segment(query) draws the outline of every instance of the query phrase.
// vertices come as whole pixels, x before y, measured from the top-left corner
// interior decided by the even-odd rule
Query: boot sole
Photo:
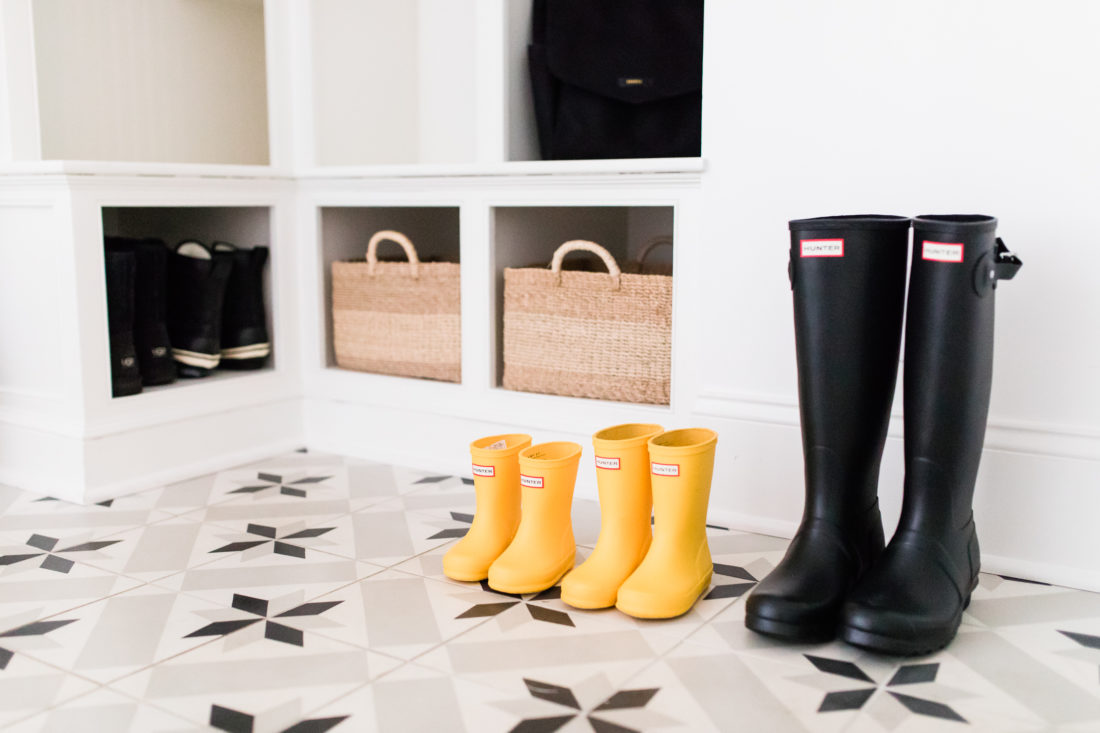
[[[752,615],[745,615],[745,625],[748,629],[766,636],[790,642],[809,643],[823,643],[833,640],[836,636],[836,623],[816,625],[798,624]]]
[[[841,639],[852,646],[883,654],[902,656],[916,656],[925,655],[943,649],[954,637],[957,631],[957,627],[945,638],[933,640],[926,638],[918,640],[904,639],[870,632],[852,627],[844,626],[840,632]]]
[[[685,607],[675,609],[671,612],[656,611],[625,607],[620,600],[616,602],[616,608],[627,615],[637,618],[648,619],[657,619],[676,618],[689,612],[708,589],[713,575],[712,571],[697,585],[695,590],[690,594],[691,600]]]
[[[494,585],[490,582],[490,587],[499,592],[517,595],[523,595],[542,592],[557,585],[574,566],[576,562],[570,562],[566,568],[552,581],[547,584],[543,583],[524,586],[511,586],[513,587]]]
[[[175,348],[173,348],[172,353],[174,360],[179,364],[185,366],[208,371],[218,366],[221,359],[221,355],[198,352]]]
[[[885,635],[846,625],[841,627],[839,635],[843,641],[851,645],[874,652],[904,656],[917,656],[929,654],[943,649],[954,639],[961,624],[962,614],[970,605],[972,595],[968,594],[949,632],[941,636],[916,640]],[[973,587],[977,586],[976,579]]]

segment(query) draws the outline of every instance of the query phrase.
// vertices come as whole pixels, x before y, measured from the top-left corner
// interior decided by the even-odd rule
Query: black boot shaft
[[[141,239],[107,236],[105,242],[108,251],[132,253],[135,259],[134,314],[134,340],[144,385],[168,384],[176,378],[167,326],[167,266],[168,250],[161,239]]]
[[[955,635],[978,578],[981,554],[971,507],[989,408],[993,358],[994,290],[998,278],[1011,278],[1021,264],[995,237],[996,219],[987,215],[918,216],[914,221],[914,241],[906,326],[904,392],[905,453],[906,470],[902,514],[897,529],[879,562],[854,590],[844,610],[843,639],[855,645],[893,654],[924,654],[944,647]]]
[[[897,374],[904,300],[909,220],[903,217],[855,216],[791,221],[790,270],[793,294],[800,409],[806,477],[806,515],[840,520],[836,512],[863,512],[876,500],[880,460],[886,437]],[[835,491],[844,491],[845,501],[833,500]]]
[[[996,249],[996,219],[988,216],[932,216],[915,218],[905,349],[904,402],[906,481],[901,528],[946,532],[963,526],[970,520],[973,492],[980,461],[989,406],[992,377],[995,291],[989,276]]]
[[[205,260],[184,256],[172,251],[168,261],[168,325],[173,348],[213,355],[220,354],[221,324],[225,293],[232,263],[220,257]]]
[[[746,626],[756,631],[790,640],[816,642],[831,639],[835,634],[842,604],[851,586],[871,567],[882,551],[884,540],[877,500],[878,475],[898,367],[909,221],[906,217],[851,216],[791,221],[790,274],[793,296],[806,495],[803,520],[782,561],[754,590],[746,602]]]
[[[227,286],[223,310],[223,346],[233,347],[267,340],[263,281],[264,269],[269,253],[268,247],[257,246],[250,249],[239,249],[223,252],[216,252],[214,256],[231,258],[232,268]]]
[[[135,394],[141,391],[141,379],[133,337],[134,314],[135,258],[133,253],[106,251],[104,255],[105,261],[105,279],[107,299],[109,348],[111,363],[112,395],[116,397]]]

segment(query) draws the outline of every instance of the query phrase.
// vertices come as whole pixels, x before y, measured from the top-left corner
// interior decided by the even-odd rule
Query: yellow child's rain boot
[[[519,452],[531,445],[531,436],[524,434],[507,434],[482,438],[470,444],[476,499],[475,515],[470,529],[464,537],[443,556],[443,569],[446,576],[459,581],[479,581],[488,577],[489,567],[507,547],[515,535],[520,522]]]
[[[571,506],[581,446],[571,442],[551,442],[532,446],[522,451],[519,456],[522,499],[520,525],[512,542],[489,568],[488,581],[491,588],[500,592],[522,594],[539,592],[553,586],[574,565],[576,549],[572,527]]]
[[[707,429],[694,428],[665,432],[650,439],[648,445],[651,467],[654,519],[652,545],[640,565],[619,589],[616,606],[626,614],[641,618],[669,618],[685,614],[709,586],[713,565],[706,536],[706,518],[717,438],[716,433]]]
[[[588,609],[606,608],[615,605],[618,589],[644,558],[652,540],[651,519],[652,500],[648,440],[663,431],[662,426],[650,424],[624,424],[598,431],[593,438],[601,520],[599,537],[593,553],[563,579],[561,599],[573,607]]]

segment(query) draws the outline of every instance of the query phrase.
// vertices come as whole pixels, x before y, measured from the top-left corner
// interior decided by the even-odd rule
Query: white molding
[[[400,178],[536,176],[689,173],[700,174],[707,168],[704,158],[647,158],[641,159],[514,161],[464,164],[404,164],[329,166],[321,166],[293,171],[299,179],[329,179]]]
[[[984,445],[985,450],[998,450],[1043,456],[1092,460],[1100,460],[1100,431],[1085,427],[1024,421],[1001,420],[994,417],[988,421]],[[711,388],[702,390],[695,400],[694,412],[699,415],[768,424],[799,427],[800,420],[797,400],[789,397],[757,393],[734,392]],[[902,414],[892,413],[888,436],[903,438]]]

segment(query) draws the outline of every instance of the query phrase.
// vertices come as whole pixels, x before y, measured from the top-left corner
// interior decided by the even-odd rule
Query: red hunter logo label
[[[620,458],[611,458],[596,456],[595,459],[595,464],[597,468],[612,470],[620,470]]]
[[[489,477],[495,477],[495,467],[491,466],[485,466],[477,464],[472,464],[472,472],[474,476]]]
[[[844,239],[809,239],[807,240],[800,240],[800,256],[804,258],[811,257],[844,257]]]
[[[929,241],[924,241],[922,249],[922,259],[932,261],[955,263],[963,263],[964,247],[963,243],[948,243]]]
[[[678,477],[680,474],[680,468],[679,464],[666,464],[654,462],[651,462],[651,471],[652,475]]]
[[[544,481],[543,477],[534,477],[521,474],[520,477],[521,486],[533,488],[544,488]]]

